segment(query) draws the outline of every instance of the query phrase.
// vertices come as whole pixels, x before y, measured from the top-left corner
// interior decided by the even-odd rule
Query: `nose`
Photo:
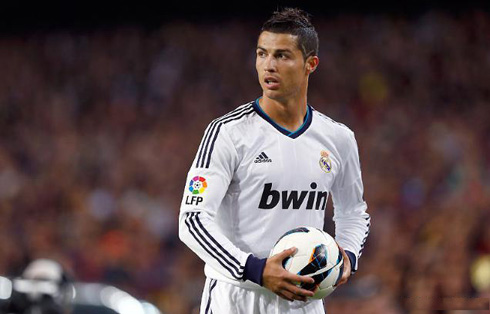
[[[274,57],[275,56],[270,55],[268,56],[267,57],[265,61],[264,68],[264,70],[267,72],[275,72],[276,70],[276,61]]]

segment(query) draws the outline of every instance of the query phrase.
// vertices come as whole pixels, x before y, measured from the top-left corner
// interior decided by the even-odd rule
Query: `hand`
[[[336,287],[337,287],[343,284],[347,283],[348,280],[351,275],[351,265],[349,257],[347,255],[343,249],[339,246],[339,250],[340,249],[343,256],[343,263],[344,261],[343,269],[343,273],[341,278],[337,284]]]
[[[295,300],[306,301],[308,297],[314,296],[314,292],[300,288],[296,284],[303,283],[314,283],[314,279],[308,276],[301,276],[291,273],[283,268],[282,263],[284,259],[294,254],[297,250],[297,249],[293,247],[275,255],[267,259],[263,274],[263,286],[270,290],[282,298],[291,301]]]

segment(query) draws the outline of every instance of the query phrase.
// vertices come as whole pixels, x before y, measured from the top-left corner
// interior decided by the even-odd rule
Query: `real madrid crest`
[[[327,173],[330,173],[332,169],[332,164],[331,160],[329,156],[329,152],[325,150],[322,150],[321,153],[321,157],[319,161],[319,166],[320,164],[321,169]]]

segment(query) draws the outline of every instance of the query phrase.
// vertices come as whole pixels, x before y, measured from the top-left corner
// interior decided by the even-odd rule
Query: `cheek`
[[[262,84],[262,81],[263,71],[261,71],[259,66],[257,64],[256,69],[257,73],[257,77],[259,81],[260,84]]]
[[[258,60],[257,62],[256,60],[256,66],[257,76],[260,78],[263,73],[261,65]]]
[[[256,65],[256,69],[259,73],[259,69],[260,71],[263,67],[263,61],[258,58],[256,58],[255,67]]]
[[[301,72],[297,70],[299,69],[293,68],[294,69],[289,69],[287,72],[287,81],[292,85],[298,85],[301,81]]]

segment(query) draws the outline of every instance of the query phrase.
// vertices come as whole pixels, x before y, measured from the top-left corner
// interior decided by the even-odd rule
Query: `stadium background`
[[[231,3],[222,4],[169,2],[158,6],[143,2],[106,6],[85,2],[23,5],[11,2],[0,5],[0,275],[16,276],[32,258],[47,257],[58,260],[80,281],[108,283],[154,303],[165,313],[191,313],[199,301],[203,281],[202,262],[177,240],[177,216],[186,173],[208,121],[260,95],[254,67],[254,46],[261,23],[278,5]],[[298,5],[311,13],[320,37],[320,66],[310,80],[309,104],[354,129],[359,143],[367,202],[374,221],[358,274],[327,300],[328,313],[433,313],[427,309],[440,297],[489,297],[490,213],[490,17],[487,5],[469,1],[463,3],[441,2],[353,2],[329,3],[327,9],[303,2]],[[332,222],[326,221],[327,230],[333,232]],[[295,3],[280,2],[281,7]]]

